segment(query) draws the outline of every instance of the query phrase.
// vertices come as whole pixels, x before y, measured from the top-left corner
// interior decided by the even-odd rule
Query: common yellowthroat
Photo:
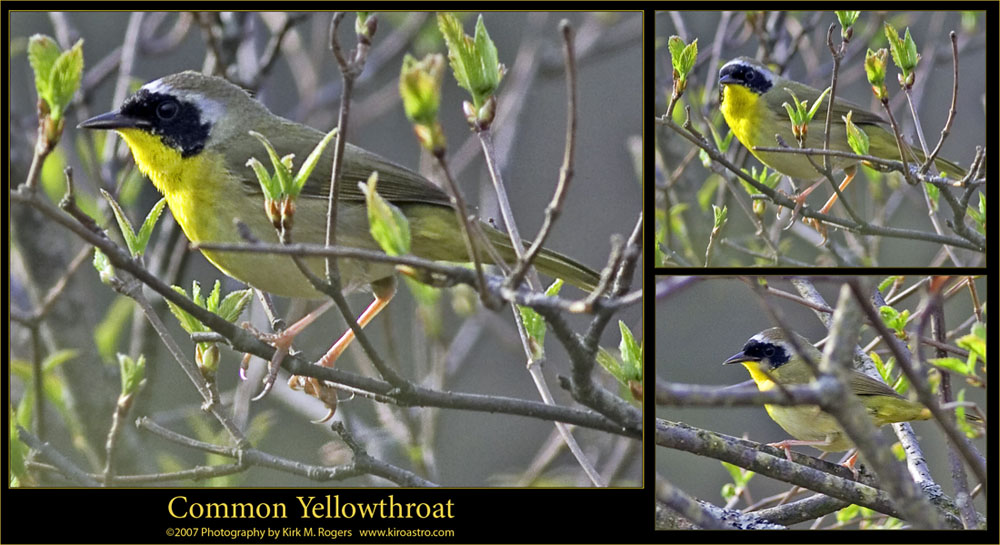
[[[726,359],[723,364],[741,363],[750,373],[759,390],[766,391],[777,387],[776,382],[783,385],[808,384],[813,378],[812,371],[788,340],[783,329],[775,327],[757,333],[748,340],[741,351]],[[853,444],[835,418],[814,405],[785,406],[766,404],[765,408],[770,417],[794,439],[774,444],[787,450],[789,446],[808,445],[827,452],[839,452],[853,448]],[[932,414],[924,405],[901,396],[886,384],[863,373],[851,369],[849,383],[850,392],[859,397],[876,427],[892,423],[930,419]],[[823,355],[803,336],[795,334],[798,347],[818,364]],[[974,423],[980,420],[967,412],[967,419]]]
[[[263,241],[277,242],[275,230],[264,211],[262,193],[252,170],[246,164],[249,157],[265,157],[266,151],[258,140],[247,133],[252,130],[267,136],[280,156],[291,153],[303,159],[324,136],[323,132],[275,115],[244,90],[222,78],[186,71],[149,82],[123,103],[119,109],[84,121],[79,127],[117,131],[127,143],[141,172],[148,176],[165,198],[175,218],[191,242],[242,243],[234,220],[243,222],[254,236]],[[470,261],[448,194],[421,175],[349,143],[345,147],[343,178],[339,184],[338,245],[379,250],[369,231],[363,196],[357,185],[375,171],[379,174],[378,193],[401,209],[410,221],[413,254],[428,259],[462,262]],[[274,295],[304,298],[322,298],[288,256],[203,251],[206,258],[227,275]],[[326,210],[333,150],[332,142],[304,187],[295,215],[293,238],[298,242],[322,244],[325,238]],[[591,269],[555,252],[543,250],[535,263],[540,271],[585,289],[592,289],[600,277]],[[354,290],[393,275],[393,265],[346,259],[338,260],[345,289]],[[483,223],[483,230],[506,261],[516,257],[511,244],[501,232]],[[314,273],[323,274],[323,259],[306,259]]]
[[[270,141],[280,157],[293,152],[302,161],[324,137],[323,132],[275,115],[241,88],[221,78],[186,71],[148,82],[116,110],[84,121],[79,127],[117,131],[128,145],[138,167],[161,192],[179,225],[192,243],[243,243],[236,221],[245,224],[254,237],[265,242],[278,242],[275,229],[265,213],[263,194],[247,159],[267,156],[264,146],[248,132],[257,131]],[[378,194],[401,209],[410,222],[412,254],[427,259],[458,262],[470,262],[461,228],[447,193],[417,173],[349,143],[345,147],[342,177],[338,185],[339,197],[337,243],[342,246],[382,251],[370,235],[365,202],[357,183],[366,180],[373,171],[378,171]],[[312,299],[326,297],[312,286],[290,257],[284,256],[203,250],[204,256],[222,272],[263,291],[282,296]],[[327,202],[334,147],[331,142],[309,178],[297,202],[292,236],[296,242],[322,244],[325,240]],[[345,291],[356,290],[371,285],[377,297],[357,321],[362,327],[387,305],[394,292],[394,267],[389,264],[351,259],[337,260]],[[543,248],[534,264],[542,273],[561,278],[587,291],[594,289],[600,276],[589,268],[565,256]],[[506,235],[484,223],[479,226],[505,261],[516,260],[514,249]],[[354,336],[349,330],[320,362],[330,366]],[[317,276],[324,276],[324,259],[306,258],[307,265]],[[490,260],[486,251],[479,251],[482,260]]]
[[[787,90],[791,90],[799,100],[814,104],[822,92],[816,88],[782,77],[755,60],[745,57],[738,57],[725,64],[719,71],[719,82],[721,91],[720,108],[727,123],[735,136],[757,159],[770,168],[793,178],[809,181],[816,180],[822,176],[803,154],[759,151],[754,147],[777,147],[775,135],[779,135],[788,146],[797,147],[788,115],[782,104],[795,102]],[[842,118],[852,111],[852,121],[868,135],[870,143],[869,155],[891,160],[900,160],[899,148],[888,121],[866,108],[837,97],[833,102],[829,149],[853,153],[848,143],[845,123]],[[808,127],[804,147],[818,149],[823,148],[824,128],[829,99],[827,95]],[[844,170],[847,176],[841,185],[841,191],[849,184],[856,170],[857,160],[830,156],[831,168]],[[934,163],[937,169],[953,176],[965,176],[965,170],[953,162],[937,156]],[[904,144],[908,153],[907,162],[923,161],[925,156],[918,148]],[[826,213],[836,200],[834,195],[820,211]],[[813,157],[818,166],[823,164],[822,157]]]

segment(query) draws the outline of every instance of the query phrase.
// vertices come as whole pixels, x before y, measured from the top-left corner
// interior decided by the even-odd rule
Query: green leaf
[[[123,354],[118,354],[118,359],[121,376],[121,395],[126,396],[135,393],[140,383],[144,380],[145,376],[146,361],[144,355],[141,355],[135,360],[128,356]]]
[[[959,390],[955,400],[960,403],[955,408],[956,416],[956,420],[959,427],[967,437],[972,438],[979,437],[981,434],[979,430],[972,426],[966,416],[967,410],[961,403],[965,401],[965,389],[963,388]]]
[[[939,209],[939,203],[940,189],[938,186],[928,183],[924,183],[926,184],[922,184],[929,201],[931,204],[931,210],[935,212]]]
[[[808,111],[806,122],[811,122],[818,110],[822,105],[825,98],[829,95],[831,91],[831,87],[827,87],[821,94],[818,99],[814,101]],[[803,100],[803,105],[805,102]]]
[[[169,300],[165,299],[168,305],[168,307],[177,319],[183,329],[189,333],[202,332],[208,330],[202,323],[187,312]],[[174,290],[185,297],[188,297],[184,289],[178,286],[171,286]],[[197,298],[191,297],[192,300],[197,304]],[[194,285],[197,286],[197,281]]]
[[[907,323],[910,315],[909,310],[905,310],[901,312],[896,311],[894,308],[887,306],[882,306],[879,310],[881,316],[886,326],[894,330],[897,334],[901,334]]]
[[[355,28],[355,32],[357,36],[365,36],[370,38],[369,33],[367,29],[367,22],[371,12],[361,11],[356,12]]]
[[[756,473],[726,462],[720,462],[729,474],[732,480],[732,493],[735,495],[737,488],[745,487]]]
[[[903,64],[901,44],[897,29],[888,22],[884,22],[884,32],[890,46],[890,50],[893,60],[896,65],[901,67]]]
[[[977,230],[982,234],[986,234],[986,213],[987,203],[985,193],[980,192],[979,197],[979,203],[978,210],[971,207],[967,207],[970,217],[972,217],[976,224]]]
[[[280,198],[281,192],[281,188],[279,183],[276,178],[272,177],[261,162],[256,157],[252,157],[246,162],[246,166],[251,167],[254,171],[258,179],[259,184],[266,199],[272,201],[276,201]]]
[[[115,277],[115,270],[113,266],[106,255],[98,249],[96,247],[92,264],[99,274],[102,283],[109,284]]]
[[[300,168],[292,183],[290,195],[294,197],[298,196],[306,182],[321,158],[324,150],[330,141],[338,132],[338,128],[335,128],[327,133],[321,141],[314,148]]]
[[[850,110],[847,115],[842,117],[846,124],[846,131],[850,148],[857,154],[862,155],[869,155],[870,141],[868,135],[859,127],[854,123],[852,118],[854,110]]]
[[[674,78],[683,81],[685,81],[693,68],[697,59],[698,47],[696,38],[691,44],[685,44],[679,36],[671,36],[669,39],[669,48]]]
[[[934,365],[954,372],[963,376],[968,374],[968,370],[966,364],[966,362],[958,358],[952,357],[944,357],[942,358],[931,358],[927,361],[933,365]]]
[[[292,179],[290,170],[281,159],[267,138],[263,135],[255,131],[249,131],[250,135],[258,139],[264,146],[271,161],[274,172],[273,179],[276,179],[283,194],[290,195],[290,189],[292,185]]]
[[[684,48],[678,64],[681,73],[686,75],[690,73],[694,66],[697,59],[698,49],[698,39],[696,38]]]
[[[82,50],[83,39],[79,39],[71,49],[61,54],[55,61],[50,75],[52,99],[52,119],[57,121],[62,118],[62,114],[70,104],[74,95],[80,84],[84,65]]]
[[[208,298],[206,299],[204,307],[211,312],[217,313],[220,299],[221,285],[221,281],[216,280]]]
[[[444,72],[444,57],[439,54],[428,55],[419,61],[408,52],[404,57],[400,74],[399,85],[400,94],[406,115],[412,122],[425,125],[431,125],[436,122],[440,105],[441,89]]]
[[[619,326],[622,336],[619,346],[620,359],[604,348],[599,348],[596,358],[597,362],[622,385],[628,388],[632,382],[641,382],[643,374],[643,351],[641,343],[636,342],[630,330],[623,322],[619,321]]]
[[[738,483],[742,478],[742,473],[741,468],[732,464],[723,461],[721,463],[724,468],[729,474],[731,478],[734,483]]]
[[[252,300],[253,292],[250,288],[232,292],[226,295],[219,306],[218,315],[229,322],[234,322],[243,312]]]
[[[885,293],[890,287],[903,277],[897,275],[895,276],[888,276],[879,283],[878,289],[881,293]]]
[[[963,336],[955,341],[959,347],[966,349],[970,352],[970,356],[974,356],[983,361],[987,361],[986,346],[986,338],[979,333],[981,332],[974,329],[972,333]]]
[[[879,310],[880,315],[884,321],[888,324],[888,321],[894,319],[898,316],[898,312],[893,307],[887,306],[882,306]]]
[[[459,20],[452,13],[438,13],[437,17],[438,27],[445,40],[448,50],[448,57],[455,77],[459,86],[471,92],[470,77],[466,71],[466,66],[473,60],[468,57],[468,47],[462,26]]]
[[[132,257],[136,257],[141,255],[141,250],[133,227],[125,212],[110,194],[102,188],[101,193],[109,203],[113,210],[122,235]]]
[[[904,39],[900,39],[897,30],[887,22],[884,25],[884,30],[890,46],[890,50],[893,60],[901,72],[899,79],[900,85],[908,88],[912,86],[914,82],[914,70],[920,58],[914,42],[910,33],[909,28],[906,29]]]
[[[836,521],[841,524],[846,524],[848,523],[860,515],[860,507],[855,504],[853,504],[836,512]]]
[[[561,290],[565,282],[561,279],[557,279],[545,290],[545,295],[552,297],[557,296]]]
[[[728,213],[726,205],[721,208],[713,204],[712,206],[713,210],[713,215],[714,219],[713,226],[713,230],[717,231],[726,223]]]
[[[986,334],[986,328],[984,323],[977,321],[971,326],[970,330],[970,334],[974,335],[979,338],[985,340],[987,335]],[[983,311],[983,318],[986,319],[986,306],[984,302]],[[985,349],[983,352],[985,358]]]
[[[481,13],[477,19],[474,41],[479,60],[478,65],[480,69],[478,91],[484,95],[490,95],[497,89],[502,73],[498,59],[498,52],[487,31]]]
[[[866,53],[865,65],[866,77],[872,88],[874,94],[879,100],[888,99],[888,91],[885,85],[886,67],[888,52],[884,47],[877,51],[873,51],[869,48]]]
[[[474,39],[465,35],[460,21],[451,13],[438,13],[437,19],[439,28],[447,43],[449,60],[458,85],[469,92],[473,100],[474,108],[478,111],[497,88],[504,72],[503,66],[499,64],[497,50],[489,36],[481,15],[477,20]]]
[[[28,59],[35,76],[35,87],[39,97],[51,103],[52,93],[50,78],[53,67],[60,54],[60,49],[54,40],[48,36],[36,34],[29,39],[28,52]]]
[[[42,363],[42,369],[45,373],[50,372],[78,356],[79,351],[74,349],[62,349],[54,352],[45,358]]]
[[[161,198],[153,207],[147,215],[143,223],[137,236],[137,242],[140,248],[140,254],[143,253],[148,244],[152,231],[158,220],[166,203],[165,198]]]
[[[196,281],[192,281],[192,290],[190,299],[198,306],[204,307],[204,299],[201,293],[201,289],[200,282]]]
[[[147,215],[138,234],[134,230],[133,226],[122,208],[112,196],[105,190],[101,189],[102,194],[112,207],[121,232],[132,257],[138,257],[143,255],[148,244],[153,229],[166,203],[165,198],[158,201]]]
[[[905,32],[904,43],[906,55],[909,62],[911,63],[910,68],[911,70],[916,67],[920,57],[917,52],[917,48],[908,27]]]
[[[889,383],[888,375],[889,377],[889,371],[886,366],[881,357],[877,352],[871,351],[869,355],[873,362],[879,374],[885,382]]]
[[[540,314],[530,307],[518,305],[517,307],[525,327],[529,340],[529,344],[532,354],[532,359],[537,360],[544,357],[544,339],[546,330],[544,321]]]
[[[721,496],[728,502],[736,495],[737,491],[736,486],[731,483],[725,483],[722,487],[720,491]]]
[[[377,193],[377,172],[373,172],[369,177],[367,185],[359,182],[359,188],[365,194],[371,236],[388,255],[397,256],[409,254],[411,238],[408,220],[399,208],[387,201]]]
[[[683,40],[683,39],[676,35],[671,35],[668,39],[668,49],[671,58],[672,64],[676,64],[683,55],[683,52],[686,45]]]
[[[546,330],[545,321],[539,313],[530,307],[518,305],[517,308],[520,314],[528,336],[533,359],[540,359],[544,357],[544,341]],[[546,295],[551,296],[557,296],[564,282],[560,279],[558,279],[546,289]]]
[[[620,384],[627,384],[626,373],[622,365],[616,357],[603,347],[599,347],[598,351],[595,358],[600,365]]]
[[[838,21],[842,28],[846,29],[854,25],[860,14],[860,11],[835,11]]]

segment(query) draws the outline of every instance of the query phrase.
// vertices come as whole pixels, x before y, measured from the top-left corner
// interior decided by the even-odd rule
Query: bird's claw
[[[822,236],[822,242],[817,246],[825,246],[828,241],[828,234],[826,224],[821,222],[815,218],[806,218],[804,221],[815,230]]]
[[[294,375],[289,379],[288,384],[291,389],[296,390],[301,390],[305,393],[318,399],[324,403],[328,408],[328,412],[322,419],[310,421],[319,424],[327,422],[334,416],[338,402],[337,389],[313,377],[307,377],[298,375]]]

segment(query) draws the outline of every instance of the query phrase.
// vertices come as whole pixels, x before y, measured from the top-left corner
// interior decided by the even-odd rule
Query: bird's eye
[[[775,355],[775,348],[772,346],[766,346],[763,351],[764,355],[769,358]]]
[[[752,71],[748,71],[745,77],[747,81],[753,81],[753,80],[755,77],[755,73]]]
[[[179,110],[179,106],[177,102],[173,100],[168,100],[157,105],[156,114],[158,118],[164,121],[168,121],[174,118],[177,114]]]

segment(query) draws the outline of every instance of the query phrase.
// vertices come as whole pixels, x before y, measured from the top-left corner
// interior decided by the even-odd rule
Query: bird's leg
[[[853,179],[857,171],[857,166],[854,165],[845,169],[845,177],[839,186],[839,191],[843,192]],[[827,233],[826,226],[814,218],[809,218],[808,223],[822,235],[824,245],[827,239]],[[835,191],[820,210],[820,213],[827,214],[838,198],[838,193]]]
[[[324,402],[329,410],[327,415],[314,423],[319,423],[325,422],[331,418],[335,411],[337,399],[335,389],[314,378],[295,375],[290,378],[288,384],[293,389],[300,389]],[[358,318],[358,325],[363,328],[383,309],[388,305],[395,293],[395,277],[389,277],[372,283],[375,299]],[[333,345],[319,361],[318,364],[325,367],[332,367],[335,362],[354,339],[355,335],[352,329],[348,329]]]
[[[783,449],[786,455],[787,461],[793,461],[789,447],[794,446],[811,446],[819,448],[832,444],[832,438],[828,438],[824,440],[785,440],[774,443],[769,443],[768,446]],[[841,465],[850,469],[856,481],[859,479],[859,472],[855,466],[858,456],[858,449],[854,449]]]
[[[371,283],[375,299],[358,318],[358,325],[363,328],[383,309],[389,304],[396,291],[396,284],[394,276]],[[355,338],[354,332],[349,328],[319,361],[320,366],[332,367],[335,361]]]
[[[263,340],[275,346],[275,352],[268,365],[268,374],[264,380],[264,387],[259,395],[253,398],[254,401],[262,398],[269,392],[275,381],[283,359],[289,353],[294,338],[332,306],[333,301],[328,301],[297,321],[288,328],[274,334],[256,334]],[[241,376],[245,376],[245,372],[241,372]]]
[[[845,177],[839,186],[840,193],[841,191],[842,193],[851,182],[855,176],[857,171],[857,166],[855,165],[845,169]],[[836,191],[828,200],[819,212],[826,214],[836,201],[838,197],[838,193]]]
[[[795,205],[793,209],[791,217],[787,225],[782,229],[785,230],[790,229],[794,224],[802,207],[805,203],[805,199],[820,185],[822,184],[823,180],[819,180],[805,189],[793,198]]]
[[[768,446],[783,449],[786,455],[787,461],[793,461],[789,447],[794,446],[826,446],[830,444],[830,440],[804,440],[790,439],[774,443],[769,443]]]
[[[854,447],[849,453],[842,465],[850,469],[856,481],[859,479],[859,472],[856,466],[856,464],[859,455],[859,451]]]

